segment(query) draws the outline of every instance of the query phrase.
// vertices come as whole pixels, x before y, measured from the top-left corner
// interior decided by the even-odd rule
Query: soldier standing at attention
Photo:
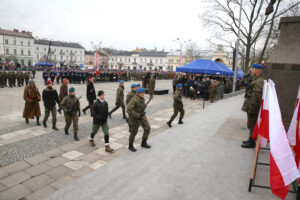
[[[89,105],[85,107],[82,111],[86,116],[86,111],[91,108],[92,108],[93,102],[94,104],[94,100],[96,100],[96,95],[94,85],[93,86],[94,81],[93,77],[89,77],[89,81],[87,85],[87,90],[86,95]]]
[[[91,146],[95,146],[94,139],[95,135],[96,135],[100,127],[101,127],[104,133],[105,149],[105,151],[110,153],[114,151],[113,150],[109,145],[109,128],[107,123],[108,113],[108,104],[104,97],[104,93],[103,91],[99,91],[98,94],[98,98],[91,108],[91,114],[93,117],[93,125],[92,130],[91,137],[89,142]]]
[[[44,103],[45,109],[45,115],[43,120],[43,124],[44,128],[47,128],[47,124],[46,123],[49,117],[51,111],[52,117],[52,129],[58,131],[58,129],[56,126],[57,113],[56,110],[56,102],[59,106],[59,100],[57,91],[52,87],[52,82],[53,81],[49,80],[45,83],[47,84],[47,88],[43,90],[42,97]]]
[[[78,117],[80,117],[81,113],[80,112],[80,104],[79,100],[75,95],[75,90],[72,86],[69,90],[69,95],[64,98],[60,105],[64,112],[64,115],[66,124],[64,129],[66,135],[70,135],[69,134],[68,130],[72,123],[73,121],[74,140],[79,141],[78,132]],[[78,111],[78,115],[77,114]]]
[[[41,101],[41,96],[33,80],[29,80],[29,86],[26,86],[24,90],[24,95],[25,105],[23,113],[23,118],[25,118],[25,121],[28,125],[29,121],[28,118],[33,119],[35,115],[36,117],[36,121],[38,126],[40,125],[39,120],[39,118],[41,115],[39,103],[40,99]]]
[[[141,146],[142,147],[147,148],[147,149],[152,147],[146,143],[151,129],[148,121],[146,116],[144,115],[146,114],[145,110],[146,106],[144,96],[145,92],[145,88],[138,88],[136,92],[137,94],[130,101],[127,108],[127,111],[129,115],[129,120],[128,122],[130,135],[129,138],[129,145],[128,149],[133,152],[137,151],[136,150],[133,145],[135,137],[138,131],[139,125],[140,127],[141,125],[144,130]]]
[[[55,78],[55,74],[54,70],[52,70],[49,75],[50,75],[50,78],[53,85]]]
[[[60,104],[67,95],[68,97],[68,81],[67,79],[63,79],[63,83],[60,87],[59,98]],[[59,108],[58,111],[61,115],[61,110],[62,110],[60,106]]]
[[[179,111],[180,113],[180,115],[178,124],[183,124],[182,118],[183,120],[184,114],[185,112],[183,108],[182,95],[182,84],[180,83],[175,87],[177,88],[173,96],[174,103],[173,104],[174,112],[170,119],[167,123],[168,126],[171,127],[172,127],[171,123],[177,116]]]
[[[125,119],[128,123],[128,119],[125,113],[124,95],[124,80],[121,80],[119,86],[117,90],[115,107],[108,113],[108,116],[111,118],[112,113],[119,109],[121,107],[122,107],[123,119]]]
[[[148,84],[148,92],[150,96],[151,100],[153,98],[155,86],[155,78],[154,80],[153,76],[152,74]]]
[[[126,106],[127,106],[131,99],[136,95],[136,91],[138,88],[136,84],[132,84],[131,87],[131,92],[128,93],[126,99]]]
[[[43,77],[45,85],[46,85],[46,83],[48,79],[48,73],[46,69],[45,69],[43,73]]]
[[[243,141],[242,148],[253,148],[257,145],[255,145],[255,141],[256,140],[252,139],[252,135],[257,119],[259,111],[261,105],[263,89],[264,80],[263,69],[264,71],[264,66],[260,64],[253,64],[252,67],[252,74],[253,76],[252,81],[249,86],[247,96],[244,102],[242,109],[242,111],[247,112],[247,127],[249,130],[249,137],[247,141]]]

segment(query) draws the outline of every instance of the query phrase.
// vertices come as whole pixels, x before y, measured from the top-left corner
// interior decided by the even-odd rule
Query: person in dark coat
[[[52,83],[54,83],[55,77],[55,73],[53,69],[49,74],[50,78]]]
[[[86,111],[91,108],[94,102],[95,99],[96,101],[96,96],[95,89],[93,83],[94,83],[94,79],[93,77],[89,77],[89,83],[87,85],[87,91],[86,96],[89,103],[89,105],[87,106],[82,110],[85,115],[86,115]]]
[[[98,94],[98,98],[91,108],[91,114],[93,117],[93,124],[91,136],[89,142],[91,146],[95,146],[94,139],[94,138],[98,131],[100,127],[101,127],[104,133],[105,149],[105,151],[110,153],[114,151],[113,150],[109,145],[109,129],[107,121],[108,115],[108,104],[106,100],[104,98],[104,91],[99,91]]]
[[[46,69],[45,69],[43,73],[44,84],[46,85],[46,83],[48,79],[48,73]]]

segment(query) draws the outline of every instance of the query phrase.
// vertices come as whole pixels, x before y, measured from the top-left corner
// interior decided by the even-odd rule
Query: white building
[[[14,31],[9,30],[5,30],[0,28],[0,62],[3,63],[11,62],[12,64],[16,64],[18,63],[22,65],[29,66],[34,65],[33,55],[34,51],[34,39],[31,32],[22,31],[18,31],[17,29],[12,30]]]
[[[84,64],[85,49],[80,44],[67,42],[53,41],[42,39],[36,39],[34,42],[35,46],[34,55],[35,62],[37,63],[41,61],[46,61],[48,55],[48,61],[51,63],[58,65],[68,65],[73,66],[77,65]],[[48,53],[49,50],[49,55]]]
[[[166,58],[167,52],[162,52],[152,51],[154,52],[147,51],[143,52],[123,51],[119,51],[114,53],[114,55],[110,55],[109,60],[109,65],[111,69],[118,69],[119,64],[121,67],[121,69],[136,70],[166,70]]]

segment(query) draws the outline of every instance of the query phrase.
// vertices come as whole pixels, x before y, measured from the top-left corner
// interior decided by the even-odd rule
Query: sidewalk
[[[139,149],[136,153],[126,152],[120,157],[67,186],[50,195],[46,200],[62,199],[66,200],[117,199],[127,200],[188,199],[194,200],[205,199],[220,199],[224,200],[243,199],[253,199],[258,200],[277,199],[270,190],[254,188],[250,194],[248,190],[248,184],[254,156],[254,149],[242,149],[240,145],[242,140],[247,138],[248,132],[246,128],[246,114],[240,111],[244,98],[240,95],[213,104],[191,117],[184,120],[184,125],[177,125],[150,140],[151,150]],[[257,169],[257,183],[267,185],[269,184],[269,169],[264,166]],[[289,194],[287,199],[295,199],[295,194]],[[268,152],[263,156],[268,158]]]

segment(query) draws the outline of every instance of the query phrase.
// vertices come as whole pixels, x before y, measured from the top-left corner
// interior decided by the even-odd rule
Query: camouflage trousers
[[[74,133],[77,133],[78,131],[78,118],[77,113],[72,114],[74,115],[69,115],[65,113],[64,115],[65,117],[66,126],[65,124],[65,130],[68,130],[70,127],[73,121],[73,127]]]
[[[55,125],[57,120],[57,113],[56,106],[54,106],[51,108],[45,107],[45,115],[43,121],[46,122],[47,122],[47,121],[49,117],[51,111],[52,119],[52,124]]]
[[[179,119],[182,120],[184,116],[185,112],[183,108],[183,106],[180,108],[174,108],[174,110],[173,114],[170,119],[169,122],[171,122],[177,117],[178,113],[179,112],[180,112],[180,116]]]
[[[138,131],[139,126],[143,126],[142,127],[144,130],[143,136],[143,140],[147,140],[150,133],[151,128],[150,127],[149,123],[146,116],[142,116],[144,117],[138,119],[130,117],[128,122],[130,135],[129,138],[129,144],[133,144],[134,142],[135,137]]]
[[[256,124],[257,119],[258,115],[254,115],[249,113],[247,113],[247,127],[249,130],[249,139],[253,138],[252,137],[253,131]]]

